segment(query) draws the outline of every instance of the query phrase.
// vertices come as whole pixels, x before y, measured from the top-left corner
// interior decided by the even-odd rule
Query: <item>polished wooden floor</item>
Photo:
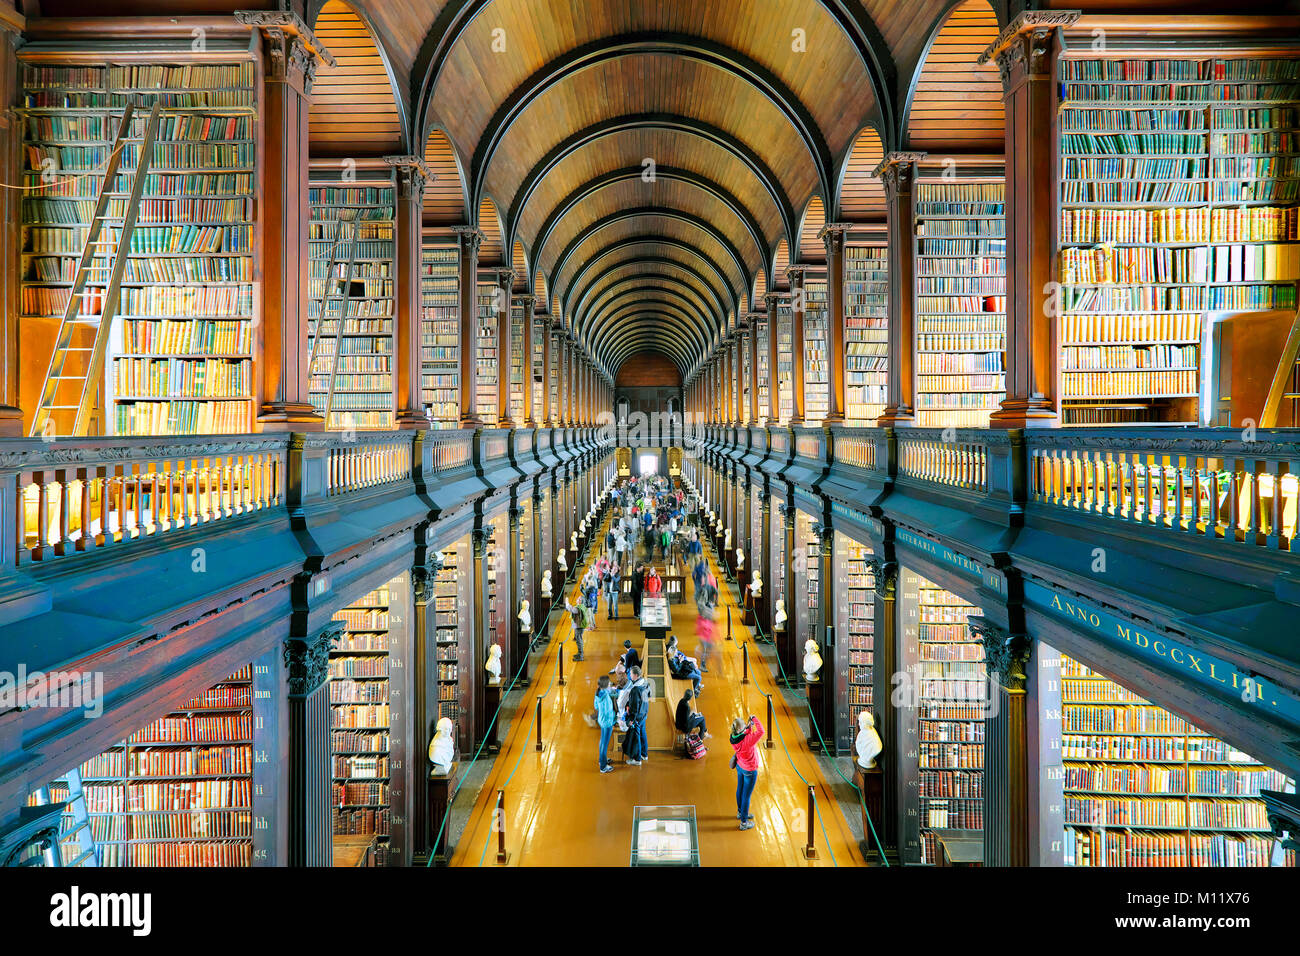
[[[749,684],[742,684],[742,643],[749,636],[725,586],[714,666],[704,679],[700,708],[713,735],[708,756],[695,762],[671,754],[671,724],[662,699],[652,703],[648,732],[652,755],[642,766],[625,766],[617,752],[617,732],[611,742],[612,774],[598,773],[599,730],[588,726],[581,714],[591,711],[597,678],[614,666],[626,637],[639,645],[643,636],[626,603],[618,621],[607,621],[603,601],[596,628],[586,635],[585,662],[572,662],[572,635],[567,613],[542,658],[533,658],[533,682],[517,717],[502,738],[502,746],[452,858],[452,866],[496,866],[498,835],[493,825],[498,790],[504,787],[507,866],[627,866],[630,858],[632,818],[634,806],[691,804],[696,808],[702,866],[806,866],[863,865],[862,854],[805,738],[805,723],[787,708],[761,657],[753,656]],[[768,692],[774,696],[773,749],[758,748],[763,762],[750,809],[758,824],[749,831],[739,831],[735,803],[736,774],[728,767],[731,751],[726,735],[731,717],[757,714],[765,723]],[[687,653],[694,654],[696,608],[689,596],[686,603],[672,606],[673,628]],[[817,859],[806,860],[809,783],[815,787],[814,831]],[[536,753],[536,703],[537,695],[544,695],[541,720],[544,752]],[[726,641],[725,613],[733,616],[733,641]],[[560,652],[564,652],[564,686],[557,681]]]

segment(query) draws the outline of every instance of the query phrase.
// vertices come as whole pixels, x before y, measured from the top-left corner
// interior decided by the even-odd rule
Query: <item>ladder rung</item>
[[[68,405],[45,405],[40,406],[41,410],[49,411],[62,410],[71,410],[76,409],[80,406]]]

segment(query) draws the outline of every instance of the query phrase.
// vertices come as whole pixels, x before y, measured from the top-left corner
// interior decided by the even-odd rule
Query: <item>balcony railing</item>
[[[1142,434],[1128,428],[1088,432],[1071,431],[1031,433],[1027,438],[1030,476],[1029,495],[1033,504],[1093,515],[1126,524],[1160,528],[1280,551],[1291,551],[1297,534],[1297,475],[1300,469],[1300,432],[1258,432],[1256,441],[1238,441],[1239,432],[1209,429],[1186,429],[1174,433]]]
[[[898,445],[898,474],[924,482],[986,494],[988,488],[988,458],[986,440],[978,430],[945,431],[938,429],[907,429],[899,432]]]
[[[14,470],[17,507],[16,558],[18,564],[41,562],[66,555],[103,549],[277,507],[284,503],[288,444],[287,437],[250,436],[206,436],[192,439],[158,438],[106,439],[102,438],[6,443],[0,450],[0,467]]]
[[[326,481],[326,494],[332,497],[412,478],[412,432],[392,432],[359,437],[326,435],[321,438],[314,437],[310,440],[322,440],[326,445],[328,459]]]

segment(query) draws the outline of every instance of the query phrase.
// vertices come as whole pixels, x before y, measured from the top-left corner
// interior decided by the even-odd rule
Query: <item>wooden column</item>
[[[811,636],[821,648],[824,663],[820,673],[822,688],[821,709],[816,718],[822,739],[810,738],[810,745],[820,746],[823,740],[831,756],[836,754],[837,729],[835,715],[836,709],[838,672],[835,663],[839,656],[836,651],[836,644],[847,640],[847,635],[838,633],[834,623],[836,610],[834,547],[834,533],[830,526],[817,521],[812,527],[818,550],[818,559],[820,563],[818,620],[813,624]]]
[[[845,310],[845,242],[849,224],[833,223],[825,225],[821,234],[827,253],[827,288],[828,292],[827,333],[829,360],[829,392],[828,411],[823,424],[844,424],[846,407],[845,343],[844,332]]]
[[[1048,427],[1059,424],[1057,404],[1058,323],[1051,307],[1054,251],[1056,247],[1056,179],[1057,163],[1055,66],[1060,49],[1058,28],[1072,24],[1080,15],[1078,11],[1022,12],[982,54],[981,64],[996,58],[1001,73],[1005,105],[1007,324],[1006,396],[990,417],[990,428]]]
[[[898,565],[877,555],[869,559],[874,583],[873,617],[872,710],[877,731],[882,741],[889,742],[878,761],[884,775],[882,819],[872,819],[878,838],[888,854],[897,855],[899,843],[899,762],[904,757],[894,745],[899,739],[897,710],[890,702],[894,689],[893,676],[900,672],[899,635],[897,624],[897,599]],[[864,833],[864,839],[871,841],[870,833]]]
[[[322,431],[326,423],[309,401],[308,308],[309,288],[308,215],[309,110],[311,86],[320,61],[334,67],[335,61],[296,14],[289,12],[241,12],[235,13],[238,21],[258,28],[265,80],[260,103],[262,142],[260,170],[259,253],[258,269],[262,282],[262,313],[258,424],[261,431]]]
[[[801,673],[798,653],[799,643],[802,639],[797,627],[798,616],[792,602],[802,597],[797,593],[795,569],[795,549],[797,510],[787,490],[787,501],[779,504],[782,521],[782,532],[784,536],[784,585],[780,597],[785,600],[787,615],[784,646],[778,641],[778,651],[785,674],[796,680]]]
[[[513,339],[513,318],[511,300],[514,272],[510,270],[498,270],[495,275],[495,284],[498,291],[495,304],[499,310],[497,314],[497,343],[498,421],[497,428],[512,429],[515,425],[511,415],[510,400]]]
[[[895,152],[887,155],[874,173],[884,183],[886,194],[889,268],[888,309],[889,343],[888,376],[888,403],[877,423],[880,427],[911,426],[915,419],[914,399],[915,287],[915,212],[913,193],[917,161],[927,154],[918,152]]]
[[[287,671],[288,705],[288,865],[293,866],[332,866],[332,784],[331,719],[329,703],[328,654],[332,643],[347,631],[343,622],[332,622],[311,637],[292,638],[285,642],[284,659]]]
[[[1032,648],[1030,639],[1022,634],[1010,634],[984,617],[970,617],[967,622],[971,636],[983,644],[991,697],[985,717],[984,800],[984,866],[1029,866],[1030,847],[1037,834],[1031,830],[1030,784],[1031,762],[1036,768],[1037,760],[1031,753],[1028,740],[1029,714],[1027,708],[1026,675]]]
[[[792,326],[792,411],[791,426],[804,424],[805,400],[805,328],[806,306],[804,286],[806,271],[803,267],[794,267],[787,271],[791,293]]]
[[[744,371],[745,329],[740,319],[734,334],[733,359],[734,363],[735,403],[733,422],[736,426],[743,426],[746,420],[744,406],[745,380]]]
[[[416,156],[387,156],[384,161],[395,168],[397,201],[395,230],[396,248],[394,293],[396,306],[395,313],[393,372],[395,423],[400,429],[429,429],[431,424],[423,408],[422,393],[422,300],[421,289],[423,200],[426,185],[434,178],[424,161]]]
[[[430,835],[427,820],[429,782],[425,759],[438,717],[437,677],[436,614],[429,614],[429,606],[434,603],[434,584],[442,563],[439,554],[430,550],[427,564],[413,567],[411,571],[413,606],[412,644],[415,673],[412,708],[414,733],[409,753],[419,770],[412,775],[411,828],[414,857],[425,857],[428,852]]]
[[[765,297],[768,316],[767,324],[768,332],[768,407],[767,424],[768,428],[774,427],[779,421],[780,397],[778,366],[778,325],[780,294],[768,293]]]
[[[750,390],[749,412],[747,422],[749,426],[756,427],[761,414],[759,406],[758,349],[758,340],[757,333],[760,317],[759,313],[752,313],[749,318],[748,343],[750,372]]]
[[[473,693],[470,734],[474,747],[478,748],[484,741],[487,724],[485,685],[487,677],[485,666],[491,629],[491,615],[489,610],[487,562],[492,532],[491,524],[480,516],[472,533],[472,580],[474,613],[473,646],[470,650],[472,664],[469,677]]]
[[[484,235],[474,226],[456,226],[451,230],[457,235],[459,256],[459,368],[460,424],[462,428],[477,428],[482,426],[483,420],[477,404],[477,366],[475,360],[477,337],[477,293],[478,251]]]
[[[534,311],[537,298],[532,294],[523,294],[515,298],[522,304],[523,310],[522,346],[523,350],[523,392],[522,421],[518,424],[527,428],[535,428],[537,421],[534,406],[534,385],[535,361],[533,344],[535,320]]]
[[[497,598],[499,608],[503,596],[500,592],[501,580],[505,578],[507,590],[505,595],[504,616],[498,631],[503,649],[503,658],[508,661],[508,667],[503,666],[502,673],[503,687],[508,686],[510,678],[518,668],[522,651],[519,646],[517,618],[522,587],[521,576],[524,570],[520,562],[521,523],[523,508],[514,503],[507,512],[506,574],[502,575],[502,568],[497,568],[498,592]]]
[[[21,226],[23,193],[17,189],[0,189],[0,227],[3,231],[3,260],[0,264],[0,312],[4,324],[0,339],[0,437],[20,437],[24,432],[22,410],[18,407],[20,382],[19,353],[20,330],[18,317],[21,313]],[[16,110],[21,101],[16,54],[16,44],[25,26],[25,19],[8,5],[0,7],[0,182],[16,186],[23,182],[22,142],[24,117]],[[41,372],[29,362],[29,374],[37,375]]]

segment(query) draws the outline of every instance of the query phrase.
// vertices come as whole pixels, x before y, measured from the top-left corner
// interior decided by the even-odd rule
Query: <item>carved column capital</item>
[[[305,94],[309,94],[320,63],[332,69],[337,65],[336,60],[297,14],[291,11],[235,11],[236,22],[258,28],[266,45],[266,72],[268,81],[287,82],[302,89]]]
[[[778,308],[782,299],[788,297],[781,293],[775,292],[769,292],[764,295],[764,302],[770,309]]]
[[[909,192],[915,178],[916,164],[927,156],[927,152],[891,152],[885,156],[875,169],[872,175],[881,180],[885,188],[887,197],[893,199],[902,193]]]
[[[462,253],[477,252],[483,240],[483,233],[475,227],[467,225],[452,226],[451,231],[457,238],[459,248]]]
[[[477,528],[472,531],[472,539],[473,555],[475,559],[481,559],[485,557],[489,546],[493,539],[492,528]]]
[[[384,157],[384,162],[395,169],[398,199],[422,204],[426,186],[436,178],[422,158],[411,155],[392,155]]]
[[[508,528],[511,533],[517,533],[520,528],[523,509],[518,506],[511,506],[507,512],[508,518]]]
[[[806,266],[791,266],[786,271],[786,275],[792,290],[803,287],[806,274],[808,270]]]
[[[328,654],[333,643],[343,637],[347,629],[343,621],[331,621],[316,634],[306,638],[290,638],[284,642],[283,659],[288,675],[288,690],[291,697],[307,696],[320,687],[328,677]]]
[[[872,555],[867,561],[872,573],[874,589],[877,594],[887,597],[893,597],[896,592],[898,565],[893,562],[887,562],[879,556]]]
[[[1026,673],[1033,642],[1025,635],[1008,633],[984,617],[972,616],[967,622],[970,635],[983,645],[987,672],[996,679],[1001,686],[1008,690],[1018,691],[1025,689]]]
[[[1077,10],[1059,10],[1055,11],[1026,11],[1019,14],[1000,33],[998,38],[985,49],[978,61],[982,66],[996,58],[1004,90],[1009,89],[1013,82],[1021,77],[1051,78],[1053,46],[1060,30],[1074,24],[1082,14]]]
[[[851,228],[851,224],[845,223],[826,223],[819,234],[827,250],[828,257],[838,255],[843,251],[848,233]]]
[[[421,565],[411,568],[411,576],[413,599],[417,605],[426,605],[432,600],[436,573],[427,565]]]

